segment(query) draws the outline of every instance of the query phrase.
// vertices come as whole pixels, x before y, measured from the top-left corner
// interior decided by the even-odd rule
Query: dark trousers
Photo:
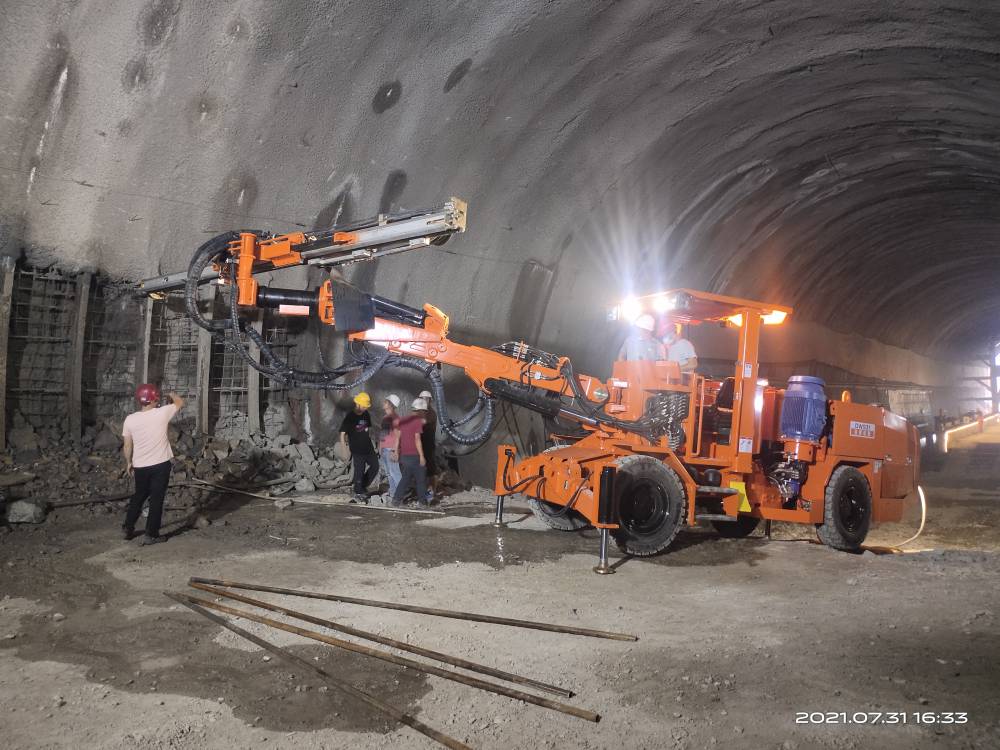
[[[153,466],[134,468],[135,491],[130,500],[124,525],[127,530],[133,530],[142,510],[143,504],[149,499],[149,510],[145,530],[146,535],[154,537],[159,535],[164,500],[169,481],[171,469],[171,462],[167,461]]]
[[[353,478],[354,490],[355,494],[361,495],[366,493],[367,489],[375,479],[379,472],[379,463],[377,454],[373,452],[362,454],[352,454],[354,473]]]
[[[413,484],[415,490],[417,502],[422,503],[426,501],[427,487],[426,467],[421,465],[417,455],[401,455],[399,461],[401,472],[401,478],[393,498],[394,503],[400,503]]]

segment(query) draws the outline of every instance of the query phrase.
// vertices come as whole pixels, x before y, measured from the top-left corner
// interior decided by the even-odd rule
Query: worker
[[[632,325],[632,330],[624,342],[618,354],[618,360],[638,361],[642,360],[649,361],[666,360],[666,350],[664,346],[654,335],[656,324],[652,315],[644,314],[636,319]]]
[[[401,477],[396,448],[398,440],[395,423],[400,417],[398,410],[401,403],[400,397],[395,394],[390,394],[383,400],[383,410],[384,416],[382,420],[379,450],[382,466],[388,481],[388,496],[392,497]]]
[[[159,407],[160,391],[154,384],[140,384],[135,391],[141,409],[127,416],[122,424],[123,452],[128,473],[134,474],[135,488],[129,503],[122,530],[124,539],[129,540],[134,536],[134,527],[148,499],[149,509],[141,545],[149,545],[166,541],[166,537],[160,535],[163,504],[169,481],[173,456],[168,434],[169,423],[184,405],[184,400],[175,393],[169,393],[170,404]]]
[[[415,491],[416,500],[422,504],[427,504],[426,463],[421,437],[425,422],[424,418],[428,405],[425,399],[417,397],[412,403],[413,414],[398,420],[396,424],[396,431],[398,438],[397,448],[401,473],[401,478],[392,499],[392,505],[398,506],[411,488]]]
[[[697,368],[698,360],[695,348],[690,341],[681,336],[681,325],[670,323],[661,340],[666,349],[666,359],[673,362],[677,362],[682,372],[692,372]]]
[[[426,463],[427,482],[428,486],[426,499],[428,503],[432,502],[437,489],[438,472],[435,452],[436,444],[437,415],[433,407],[432,393],[424,389],[418,396],[426,402],[427,406],[422,415],[425,421],[421,436],[421,440]]]
[[[350,453],[353,464],[353,480],[354,496],[350,503],[368,503],[367,489],[377,476],[379,470],[378,459],[371,437],[372,420],[368,410],[371,406],[371,399],[368,393],[362,392],[354,397],[354,409],[345,416],[340,428],[341,443]]]

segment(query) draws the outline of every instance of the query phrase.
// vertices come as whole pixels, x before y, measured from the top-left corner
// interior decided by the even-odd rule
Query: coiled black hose
[[[399,355],[391,355],[385,363],[385,366],[419,371],[428,380],[434,401],[437,406],[439,423],[445,434],[455,442],[461,445],[479,445],[487,439],[493,430],[496,416],[494,399],[481,392],[477,402],[470,411],[455,421],[449,418],[442,376],[437,366]],[[457,429],[485,411],[483,420],[479,427],[471,432],[464,432]]]
[[[364,356],[330,369],[321,361],[322,371],[316,372],[294,368],[276,354],[261,334],[238,317],[238,290],[235,284],[230,285],[229,316],[217,319],[209,319],[203,316],[198,308],[198,291],[203,273],[210,263],[229,263],[231,276],[235,270],[235,260],[230,256],[229,247],[240,235],[236,232],[226,232],[210,239],[200,246],[190,262],[184,292],[186,312],[195,324],[219,338],[247,364],[273,380],[294,387],[338,391],[349,390],[368,380],[385,366],[418,370],[428,379],[438,410],[441,427],[452,440],[462,445],[479,445],[492,433],[495,420],[495,400],[481,392],[473,408],[457,420],[449,420],[442,377],[437,367],[382,350],[376,357]],[[457,428],[469,423],[481,414],[485,415],[480,426],[471,432],[463,432]],[[260,360],[254,360],[242,338],[243,334],[260,350]],[[360,369],[359,375],[349,382],[336,382],[350,372]],[[253,230],[258,237],[264,233]]]

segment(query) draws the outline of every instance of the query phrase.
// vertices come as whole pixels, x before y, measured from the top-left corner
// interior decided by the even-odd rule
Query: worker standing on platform
[[[436,445],[437,415],[433,407],[432,395],[429,391],[425,390],[419,394],[419,398],[424,400],[427,406],[422,415],[425,422],[421,435],[421,440],[426,463],[426,468],[428,488],[426,498],[428,503],[433,501],[437,488],[437,478],[438,472],[435,453]]]
[[[383,402],[383,409],[384,415],[381,425],[381,432],[379,445],[382,464],[388,481],[388,494],[391,499],[400,480],[401,476],[396,449],[398,442],[398,437],[395,424],[399,418],[398,409],[401,403],[399,396],[391,393]]]
[[[372,420],[368,410],[371,406],[371,397],[365,392],[360,392],[354,399],[354,409],[345,416],[340,428],[341,444],[349,450],[352,459],[354,473],[353,477],[354,493],[351,503],[363,502],[367,505],[368,499],[367,489],[377,476],[379,471],[378,458],[371,437]]]
[[[636,319],[632,325],[632,330],[624,342],[618,355],[618,360],[639,361],[655,361],[667,359],[665,346],[653,335],[657,324],[652,315],[644,314]]]
[[[392,504],[398,506],[412,486],[418,503],[427,504],[426,463],[421,437],[425,422],[422,413],[426,412],[428,404],[426,400],[419,397],[412,402],[414,413],[397,421],[396,430],[398,437],[398,453],[401,472],[401,479],[393,496]]]
[[[135,475],[135,489],[129,503],[123,527],[123,536],[127,541],[134,536],[134,527],[140,515],[145,501],[149,500],[149,509],[142,546],[166,541],[166,537],[160,535],[163,504],[170,476],[173,455],[168,436],[168,425],[184,404],[184,400],[175,393],[168,393],[172,403],[164,406],[157,406],[160,399],[160,390],[152,384],[141,384],[135,392],[141,408],[125,418],[122,431],[123,439],[123,452],[128,472]]]
[[[680,325],[670,322],[662,340],[667,352],[666,359],[678,363],[682,372],[691,372],[697,368],[698,362],[696,351],[692,343],[681,335],[681,329]]]

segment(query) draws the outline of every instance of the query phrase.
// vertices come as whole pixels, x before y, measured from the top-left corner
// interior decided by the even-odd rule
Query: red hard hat
[[[136,390],[136,397],[140,404],[146,405],[160,401],[160,392],[158,387],[152,384],[146,383],[138,386]]]

